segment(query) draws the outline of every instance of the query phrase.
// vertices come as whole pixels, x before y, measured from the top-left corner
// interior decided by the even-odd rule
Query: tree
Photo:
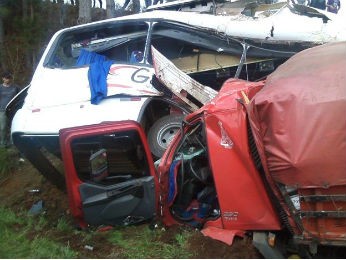
[[[101,10],[102,8],[102,0],[98,0]],[[93,8],[95,8],[96,4],[96,0],[93,0]]]
[[[2,55],[3,57],[4,47],[4,36],[3,23],[1,15],[0,16],[0,64],[3,64],[3,59]],[[1,70],[1,66],[0,68]]]
[[[7,1],[3,0],[0,0],[0,64],[2,64],[3,68],[0,67],[0,69],[6,69],[6,65],[3,61],[4,57],[3,58],[4,48],[4,40],[5,42],[4,35],[4,30],[3,19],[5,16],[6,12],[5,3]]]
[[[111,18],[115,17],[115,5],[114,0],[106,0],[106,16],[107,18]]]
[[[1,45],[0,48],[1,61],[2,66],[1,70],[10,70],[14,75],[16,83],[23,86],[27,84],[32,75],[32,73],[36,66],[47,36],[47,27],[52,25],[47,22],[43,12],[47,10],[42,7],[47,3],[45,1],[39,0],[8,0],[6,1],[1,1],[0,12],[1,21],[0,38]],[[53,3],[47,2],[48,5],[54,5]]]
[[[82,24],[86,23],[91,22],[91,0],[80,0],[79,3],[79,16],[77,20],[77,24]]]
[[[33,0],[0,0],[0,73],[6,70],[12,71],[17,84],[21,86],[27,85],[30,81],[33,72],[48,42],[57,30],[75,25],[91,21],[91,10],[92,0]],[[106,10],[98,10],[94,18],[96,20],[105,19]]]

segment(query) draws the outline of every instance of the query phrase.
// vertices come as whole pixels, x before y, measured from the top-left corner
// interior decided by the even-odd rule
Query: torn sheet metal
[[[203,104],[207,103],[216,96],[218,92],[207,86],[205,86],[196,81],[176,67],[174,64],[165,57],[157,50],[152,46],[152,51],[153,61],[155,72],[156,77],[168,88],[176,95],[180,98],[195,110],[198,109],[198,106],[189,100],[182,94],[182,90],[186,92],[191,95]]]
[[[232,245],[235,236],[243,237],[245,236],[245,232],[242,230],[228,230],[210,226],[207,227],[201,230],[202,234],[211,238],[225,243],[228,245]]]
[[[238,15],[245,12],[257,13],[266,11],[275,10],[280,8],[287,3],[285,0],[280,0],[276,3],[268,4],[259,3],[258,1],[250,0],[231,0],[233,1],[221,0],[208,1],[202,0],[175,0],[163,3],[159,3],[150,6],[145,10],[149,11],[158,10],[171,10],[187,12],[192,12],[207,13],[219,15]]]
[[[233,148],[234,143],[233,142],[227,133],[223,126],[221,121],[219,121],[218,124],[220,128],[221,134],[221,136],[220,145],[227,149],[229,149]]]
[[[259,43],[271,43],[275,44],[282,43],[291,43],[296,42],[309,44],[311,47],[322,43],[346,40],[346,26],[343,19],[334,14],[321,11],[314,14],[304,15],[304,12],[299,12],[295,6],[291,4],[287,4],[273,13],[267,16],[255,17],[251,17],[244,15],[228,15],[220,16],[207,14],[195,13],[193,15],[189,12],[179,12],[178,16],[176,11],[154,11],[131,16],[134,18],[142,18],[147,17],[171,20],[210,30],[212,32],[242,39],[254,40]]]

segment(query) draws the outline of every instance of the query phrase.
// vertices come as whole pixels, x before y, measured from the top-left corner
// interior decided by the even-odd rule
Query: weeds
[[[51,225],[48,220],[47,215],[43,214],[30,217],[26,211],[21,211],[16,214],[12,211],[6,208],[0,207],[0,229],[1,233],[0,240],[1,245],[0,250],[0,258],[85,258],[89,258],[91,251],[74,251],[70,246],[69,240],[78,238],[80,249],[85,245],[91,245],[100,248],[100,241],[107,242],[109,251],[103,253],[109,258],[159,258],[163,259],[180,258],[190,258],[192,255],[187,248],[187,241],[191,233],[183,229],[174,232],[158,229],[150,230],[147,225],[134,226],[128,227],[118,227],[105,233],[101,233],[90,230],[75,230],[66,217],[60,218],[55,225]]]
[[[48,259],[55,258],[72,258],[77,256],[77,253],[72,250],[69,246],[64,246],[55,242],[48,238],[42,238],[36,237],[31,243],[31,253],[34,253],[28,258],[44,258]]]
[[[188,258],[192,256],[186,249],[186,243],[188,236],[188,232],[182,232],[176,235],[174,240],[165,242],[162,238],[166,234],[164,230],[151,230],[146,226],[135,226],[133,227],[120,228],[110,232],[108,240],[113,243],[124,249],[123,252],[122,258],[142,258],[163,258],[167,259],[176,258]],[[130,232],[131,236],[128,235]]]
[[[184,247],[185,243],[186,244],[188,236],[191,234],[185,232],[182,234],[176,234],[175,238],[177,242],[180,247]]]
[[[1,246],[0,249],[0,258],[70,258],[77,257],[77,253],[72,250],[69,247],[56,242],[46,237],[42,237],[39,235],[30,240],[30,232],[34,229],[42,230],[47,223],[43,216],[40,216],[39,219],[34,219],[33,217],[29,217],[17,215],[13,212],[11,210],[0,207],[0,228],[1,232],[0,241]]]
[[[58,231],[63,232],[71,232],[73,231],[73,227],[71,225],[66,219],[67,218],[63,217],[58,220],[57,227],[56,227]]]
[[[36,223],[35,228],[34,226],[35,231],[41,231],[45,230],[47,225],[49,224],[47,219],[46,219],[44,215],[39,215],[38,221],[36,221]]]
[[[89,258],[101,256],[100,258],[143,258],[189,258],[193,255],[187,250],[187,240],[190,232],[182,231],[181,230],[176,233],[159,229],[151,230],[145,225],[126,227],[118,227],[104,233],[96,232],[91,229],[81,231],[76,229],[70,222],[67,216],[63,216],[54,223],[50,222],[48,214],[44,214],[45,210],[36,215],[32,215],[28,214],[28,209],[23,206],[23,208],[17,207],[16,212],[4,207],[0,206],[0,259],[5,258]],[[15,175],[19,164],[18,159],[18,152],[14,149],[0,149],[0,183],[7,185],[4,181]],[[90,245],[94,247],[94,250],[85,250],[84,245]],[[100,253],[97,251],[104,247],[108,249]]]
[[[15,155],[15,151],[11,150],[12,149],[0,148],[0,180],[7,177],[11,172],[13,172],[17,164],[15,160],[11,159]]]
[[[118,245],[125,248],[129,246],[128,245],[125,240],[124,242],[123,236],[121,231],[115,230],[116,231],[112,231],[108,239],[111,243]]]

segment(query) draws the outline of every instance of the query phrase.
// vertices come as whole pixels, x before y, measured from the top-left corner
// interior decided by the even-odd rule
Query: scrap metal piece
[[[204,105],[209,102],[217,95],[217,91],[207,86],[202,85],[183,72],[157,50],[152,46],[152,53],[153,61],[155,72],[156,77],[169,89],[182,100],[190,106],[194,110],[198,110],[199,106],[195,104],[186,97],[184,96],[183,92],[185,91],[192,96],[198,101]]]
[[[44,212],[44,204],[43,200],[41,200],[37,201],[37,202],[33,204],[28,213],[29,215],[33,215],[34,216],[39,214],[43,212]]]

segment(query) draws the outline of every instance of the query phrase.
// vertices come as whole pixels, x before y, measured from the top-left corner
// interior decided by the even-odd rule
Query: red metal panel
[[[305,230],[303,234],[305,239],[312,240],[318,237],[321,244],[328,244],[330,240],[334,240],[336,244],[341,242],[345,245],[346,217],[331,217],[323,216],[323,213],[332,212],[340,212],[341,215],[346,208],[346,197],[345,199],[346,186],[338,186],[334,187],[331,187],[327,189],[323,188],[299,189],[299,196],[330,196],[330,198],[322,200],[308,201],[301,199],[300,203],[301,211],[305,211],[322,215],[319,217],[303,217],[302,222]],[[339,196],[337,195],[344,197],[341,199],[333,199],[333,196]]]
[[[206,115],[207,137],[210,160],[222,215],[223,224],[225,229],[258,230],[264,229],[269,230],[276,230],[280,229],[280,224],[267,194],[260,176],[253,163],[248,146],[246,121],[244,109],[230,111],[222,111]],[[234,146],[228,148],[221,144],[223,138],[223,134],[228,136]],[[223,130],[219,128],[221,122]]]
[[[243,99],[243,93],[250,98],[259,90],[263,87],[263,82],[259,82],[251,83],[246,81],[231,79],[225,83],[217,97],[212,102],[188,117],[192,118],[203,110],[203,113],[206,125],[207,141],[209,157],[221,209],[223,228],[230,230],[258,230],[262,229],[271,230],[277,230],[281,228],[277,215],[269,199],[261,178],[255,167],[249,151],[247,129],[246,112],[245,107],[238,101]]]
[[[106,122],[99,124],[75,127],[60,130],[60,144],[62,153],[62,157],[64,164],[66,184],[68,194],[71,213],[82,227],[86,225],[83,219],[82,204],[79,192],[79,185],[83,182],[78,177],[73,160],[73,156],[71,148],[71,143],[75,137],[76,138],[85,137],[101,133],[104,134],[122,131],[135,130],[138,132],[143,144],[144,150],[146,154],[151,175],[154,176],[155,182],[155,189],[158,188],[153,161],[148,143],[147,143],[145,134],[138,122],[128,120],[130,121],[112,122]],[[156,192],[158,194],[157,189]]]

